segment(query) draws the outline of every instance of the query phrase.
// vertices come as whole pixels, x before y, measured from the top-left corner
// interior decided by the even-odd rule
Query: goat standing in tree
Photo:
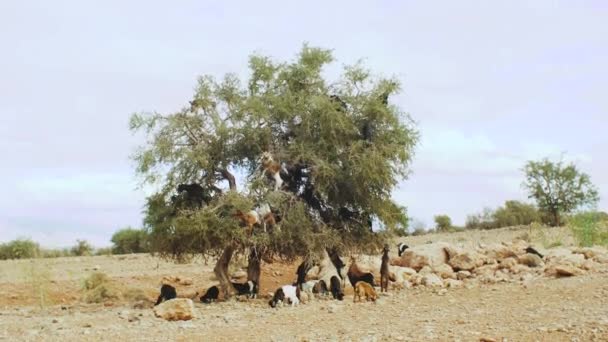
[[[274,190],[277,191],[281,189],[284,182],[280,174],[282,170],[280,163],[275,161],[272,156],[269,152],[264,152],[262,155],[261,160],[263,171],[268,177],[274,178],[275,185]]]

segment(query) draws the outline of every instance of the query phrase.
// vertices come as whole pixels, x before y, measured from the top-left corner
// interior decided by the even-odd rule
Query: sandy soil
[[[344,301],[318,299],[294,308],[271,309],[264,298],[245,302],[232,301],[207,305],[196,303],[199,319],[182,322],[167,322],[154,316],[150,307],[134,309],[133,302],[125,299],[103,304],[84,304],[81,300],[83,279],[96,270],[106,273],[119,287],[143,289],[149,306],[158,294],[159,282],[163,276],[177,275],[192,278],[194,284],[177,291],[201,291],[217,282],[212,279],[212,264],[197,259],[185,264],[176,264],[146,255],[128,255],[34,260],[0,261],[0,340],[57,341],[148,341],[155,340],[188,341],[196,340],[207,341],[259,340],[292,341],[346,340],[361,341],[479,341],[483,339],[503,341],[608,341],[608,274],[605,270],[576,277],[558,279],[542,277],[526,283],[509,283],[444,290],[417,288],[389,292],[376,303],[353,303],[350,288]],[[542,232],[521,228],[449,234],[433,234],[402,239],[412,245],[435,241],[444,241],[466,246],[481,243],[507,241],[526,235],[538,247],[554,244],[557,240],[566,245],[573,243],[566,230],[554,230]],[[261,295],[271,291],[280,285],[294,281],[296,264],[275,263],[264,266]]]

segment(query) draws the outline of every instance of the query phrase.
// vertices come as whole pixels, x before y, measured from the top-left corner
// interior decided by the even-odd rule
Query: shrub
[[[491,229],[496,228],[493,216],[494,216],[494,211],[491,209],[486,207],[481,213],[467,216],[465,227],[468,229]]]
[[[36,257],[40,255],[40,248],[38,244],[29,239],[17,239],[0,245],[0,260],[13,259],[19,259],[32,258]]]
[[[419,236],[424,235],[428,233],[424,228],[419,228],[421,227],[414,229],[414,231],[412,233],[413,236]]]
[[[108,300],[115,300],[120,298],[120,292],[110,281],[109,277],[105,273],[99,272],[95,272],[83,281],[83,289],[84,291],[83,300],[88,303],[101,303]]]
[[[602,215],[597,212],[585,212],[572,216],[569,220],[569,225],[579,246],[587,247],[595,245],[608,245],[608,222],[602,220]]]
[[[71,248],[71,254],[75,256],[87,256],[92,255],[93,249],[93,247],[85,240],[77,240],[77,244]]]
[[[112,255],[113,253],[113,251],[111,247],[107,247],[103,248],[99,248],[95,251],[95,255],[99,256],[100,255]]]
[[[451,218],[449,216],[445,215],[438,215],[434,217],[434,218],[436,225],[436,230],[439,231],[448,231],[452,226]]]
[[[534,222],[541,222],[541,216],[535,206],[525,203],[517,201],[506,201],[504,206],[497,209],[493,214],[493,219],[494,223],[493,226],[497,228],[521,225],[528,225]]]
[[[140,253],[149,252],[148,240],[148,236],[146,231],[140,229],[126,228],[116,232],[112,237],[111,240],[113,244],[112,252],[115,254]]]

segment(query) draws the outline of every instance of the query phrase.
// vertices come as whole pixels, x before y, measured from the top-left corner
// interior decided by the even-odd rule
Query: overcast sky
[[[456,224],[464,224],[465,215],[502,204],[507,199],[526,199],[521,169],[526,160],[547,156],[557,158],[563,151],[587,173],[601,190],[600,210],[608,208],[608,1],[401,1],[223,1],[32,1],[4,0],[0,2],[0,154],[0,242],[28,236],[46,246],[69,246],[77,239],[86,239],[98,246],[108,245],[112,233],[124,226],[141,226],[144,194],[137,189],[132,164],[128,157],[139,141],[128,130],[128,119],[132,112],[150,110],[169,112],[182,108],[190,100],[197,75],[233,72],[246,77],[247,58],[254,50],[281,60],[292,59],[304,43],[333,49],[339,66],[365,57],[366,65],[381,75],[398,77],[403,83],[403,93],[390,99],[411,114],[423,134],[413,165],[413,174],[395,193],[395,198],[409,208],[410,215],[430,226],[434,214],[448,213]]]

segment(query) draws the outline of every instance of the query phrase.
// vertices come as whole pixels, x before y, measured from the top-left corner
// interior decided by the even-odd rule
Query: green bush
[[[113,253],[113,251],[111,247],[106,247],[102,248],[98,248],[95,252],[95,255],[99,256],[100,255],[112,255]]]
[[[83,281],[83,288],[84,292],[83,296],[83,300],[88,303],[101,303],[108,300],[115,300],[120,298],[121,294],[114,284],[111,283],[109,277],[105,273],[99,272],[95,272]]]
[[[71,248],[71,254],[75,256],[88,256],[92,255],[93,249],[93,247],[85,240],[77,240],[77,244]]]
[[[146,231],[140,229],[126,228],[116,232],[112,237],[111,240],[113,244],[112,252],[115,254],[140,253],[149,252],[148,235]]]
[[[42,249],[40,253],[41,257],[45,258],[49,258],[66,257],[71,256],[72,254],[71,250],[67,248],[63,248],[65,249]]]
[[[506,201],[504,206],[497,209],[493,214],[494,225],[496,228],[523,225],[528,225],[534,222],[541,222],[541,216],[535,206],[525,203],[517,201]]]
[[[40,248],[38,244],[34,242],[30,239],[17,239],[0,245],[0,260],[15,259],[21,259],[38,257],[40,254]]]
[[[436,229],[438,232],[447,231],[452,227],[452,223],[450,217],[446,215],[438,215],[434,217],[434,218],[436,225]]]
[[[608,220],[603,220],[604,216],[600,213],[596,212],[584,212],[575,215],[569,218],[568,223],[573,232],[575,238],[579,246],[588,247],[595,245],[608,245]]]

